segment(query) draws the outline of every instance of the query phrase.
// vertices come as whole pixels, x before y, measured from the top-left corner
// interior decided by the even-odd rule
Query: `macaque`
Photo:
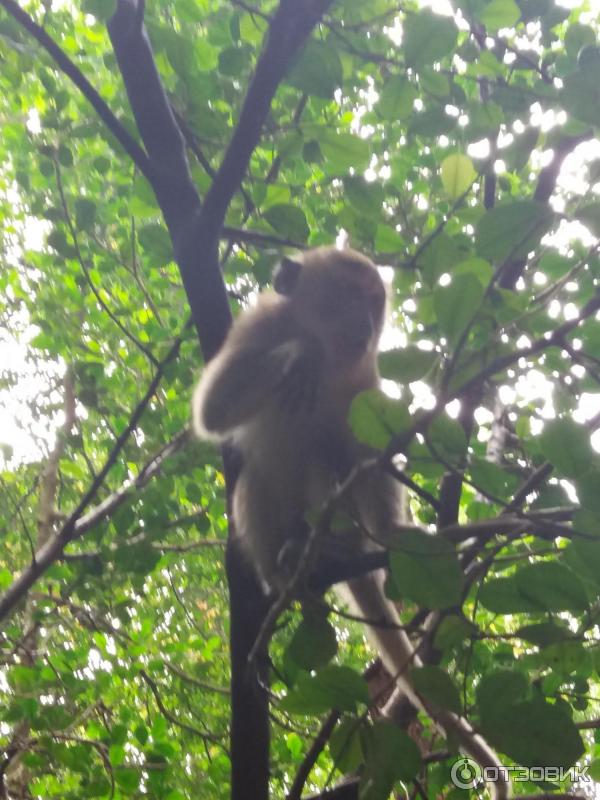
[[[274,276],[274,291],[262,293],[255,306],[239,315],[219,353],[205,368],[193,400],[193,424],[199,437],[232,443],[241,452],[243,467],[234,491],[232,510],[239,542],[267,591],[281,591],[290,575],[285,563],[302,549],[309,527],[306,518],[308,510],[318,511],[341,482],[371,453],[355,439],[347,422],[349,407],[358,393],[378,387],[377,351],[385,315],[386,291],[376,266],[357,251],[322,247],[283,260]],[[459,741],[461,748],[484,766],[498,767],[496,756],[463,719],[443,709],[431,708],[412,687],[408,672],[421,663],[408,636],[400,629],[397,609],[384,595],[381,569],[336,587],[351,610],[367,620],[384,622],[367,628],[383,663],[398,685],[397,695],[407,695],[416,706],[430,714],[438,726]],[[351,547],[367,553],[407,527],[404,493],[399,482],[378,466],[352,482],[343,499],[342,510],[357,523],[354,532],[347,537]],[[496,798],[506,797],[505,785],[497,783]],[[344,535],[335,536],[343,547]]]

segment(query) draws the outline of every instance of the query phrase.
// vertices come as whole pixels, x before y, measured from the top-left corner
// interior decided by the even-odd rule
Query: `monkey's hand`
[[[301,414],[310,414],[315,406],[323,360],[323,353],[318,344],[307,341],[291,340],[276,348],[282,360],[282,367],[281,376],[275,388],[275,392],[281,408],[287,413],[294,415]]]

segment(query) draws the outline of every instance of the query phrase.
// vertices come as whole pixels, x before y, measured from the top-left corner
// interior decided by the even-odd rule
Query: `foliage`
[[[343,229],[352,245],[391,267],[392,349],[380,358],[389,393],[358,397],[350,414],[356,436],[391,455],[403,451],[415,524],[447,528],[437,539],[416,531],[394,545],[388,587],[415,632],[428,619],[428,664],[413,674],[418,691],[438,706],[465,713],[509,764],[567,766],[600,758],[591,720],[599,716],[600,456],[590,443],[600,391],[599,326],[600,151],[591,141],[600,119],[600,55],[597,20],[586,1],[570,10],[552,0],[454,0],[452,16],[410,2],[336,0],[285,73],[243,180],[228,208],[220,252],[227,287],[235,309],[267,284],[282,250],[333,242]],[[5,0],[0,15],[0,208],[2,317],[7,353],[20,355],[2,368],[4,463],[0,479],[0,590],[6,591],[86,498],[77,518],[125,494],[87,528],[77,527],[65,550],[5,613],[0,630],[0,775],[8,788],[42,798],[214,798],[226,796],[229,778],[228,609],[223,555],[226,533],[224,478],[216,449],[179,435],[188,423],[190,395],[201,360],[172,243],[150,184],[86,99],[19,23]],[[424,717],[417,746],[405,732],[368,713],[374,702],[359,626],[332,612],[327,616],[293,607],[273,640],[272,794],[284,798],[312,743],[321,716],[336,711],[329,748],[319,750],[305,790],[320,790],[337,774],[359,770],[362,798],[381,798],[417,777],[430,798],[451,792],[450,758],[426,757],[447,747]],[[159,72],[183,135],[194,183],[204,198],[236,124],[276,5],[271,1],[174,0],[146,7],[145,20]],[[116,7],[112,0],[86,0],[80,5],[30,2],[26,9],[90,80],[126,130],[138,135],[105,25]],[[579,180],[557,180],[562,163],[573,152]]]

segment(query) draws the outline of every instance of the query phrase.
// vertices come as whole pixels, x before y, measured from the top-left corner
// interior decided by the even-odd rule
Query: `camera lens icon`
[[[451,779],[454,786],[461,789],[473,789],[481,782],[482,774],[480,766],[472,759],[464,756],[454,763],[451,769]]]

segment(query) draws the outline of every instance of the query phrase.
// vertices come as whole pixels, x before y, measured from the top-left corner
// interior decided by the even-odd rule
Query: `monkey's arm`
[[[312,344],[295,337],[274,346],[232,346],[226,343],[222,352],[206,367],[194,395],[193,404],[194,425],[198,434],[214,438],[221,438],[256,415],[276,396],[283,407],[292,412],[304,404],[310,403],[315,390],[318,357]]]

